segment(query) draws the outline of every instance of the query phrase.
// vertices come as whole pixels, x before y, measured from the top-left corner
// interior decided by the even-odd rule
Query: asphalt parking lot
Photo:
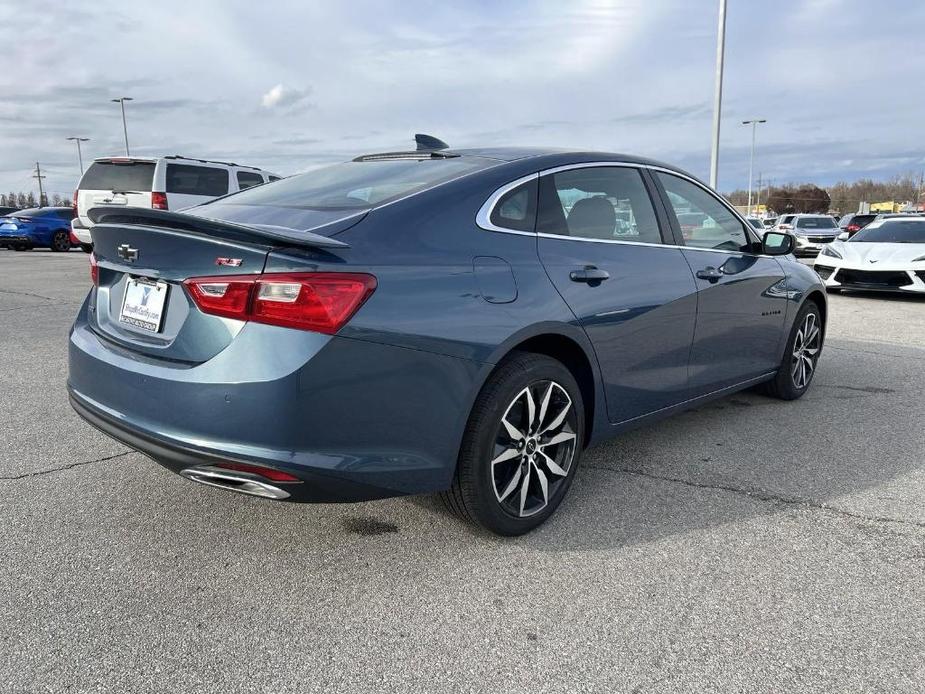
[[[477,533],[448,516],[428,497],[351,505],[278,505],[191,484],[82,424],[65,398],[67,329],[89,285],[86,255],[0,251],[0,602],[0,692],[282,692],[845,691],[922,692],[925,681],[925,300],[868,295],[831,296],[828,340],[813,388],[800,402],[784,403],[746,392],[587,451],[570,497],[553,520],[529,536],[510,541]]]

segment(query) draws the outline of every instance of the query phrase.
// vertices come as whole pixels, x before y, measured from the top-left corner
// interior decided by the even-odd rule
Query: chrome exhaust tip
[[[287,499],[291,495],[282,489],[259,479],[254,475],[224,469],[212,466],[202,466],[183,469],[178,473],[185,478],[198,483],[244,494],[277,500]]]

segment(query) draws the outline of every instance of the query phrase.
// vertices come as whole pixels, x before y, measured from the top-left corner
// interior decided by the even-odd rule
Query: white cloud
[[[292,109],[298,107],[303,107],[308,105],[307,99],[311,90],[305,89],[286,88],[283,84],[277,84],[262,96],[261,103],[264,109]]]

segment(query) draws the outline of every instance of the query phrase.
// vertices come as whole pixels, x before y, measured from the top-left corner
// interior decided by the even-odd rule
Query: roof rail
[[[242,165],[233,162],[229,162],[214,160],[209,160],[200,158],[190,157],[174,154],[176,155],[168,155],[163,158],[168,159],[191,161],[194,161],[202,163],[211,163],[240,168],[250,169],[257,171],[263,171],[257,167]]]

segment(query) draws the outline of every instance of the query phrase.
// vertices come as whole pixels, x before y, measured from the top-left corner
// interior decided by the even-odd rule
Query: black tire
[[[805,302],[798,313],[788,338],[781,364],[774,379],[762,385],[761,390],[769,396],[784,400],[794,400],[803,396],[811,385],[822,349],[825,328],[819,307],[814,301],[810,300]],[[796,356],[798,343],[810,315],[814,316],[814,325],[818,327],[818,335],[809,342],[813,345],[807,348],[816,350],[809,358],[812,362],[812,369],[805,364],[803,374],[809,374],[804,383],[794,372],[794,364],[799,365],[800,359],[807,360],[806,351],[801,352],[801,356]]]
[[[80,245],[80,249],[87,254],[92,253],[93,249],[93,245],[91,244],[81,243]]]
[[[581,392],[571,372],[562,363],[544,355],[516,351],[500,363],[483,388],[475,402],[464,434],[452,487],[440,496],[451,511],[463,519],[500,535],[513,536],[524,534],[540,525],[554,513],[569,489],[579,462],[583,446],[584,414]],[[527,414],[531,396],[534,404],[534,416],[531,422]],[[544,417],[540,417],[544,400],[548,403]],[[516,440],[510,433],[513,428],[522,437]],[[514,456],[500,462],[493,462],[513,452]],[[563,423],[553,426],[563,411]],[[506,497],[502,488],[515,490]],[[554,443],[552,439],[566,437],[561,443]],[[501,424],[504,417],[509,417],[508,426]]]
[[[71,250],[71,244],[68,232],[64,231],[56,231],[53,236],[50,245],[51,250],[54,252],[63,252]]]

